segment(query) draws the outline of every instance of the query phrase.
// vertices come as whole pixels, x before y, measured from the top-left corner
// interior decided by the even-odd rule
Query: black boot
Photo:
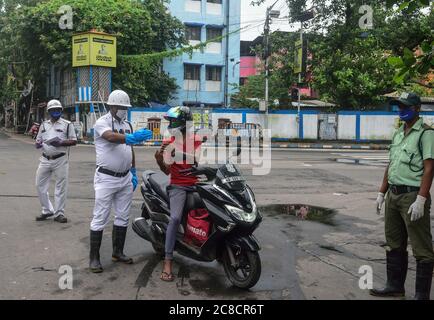
[[[114,225],[113,228],[112,239],[113,245],[113,249],[112,260],[116,262],[122,262],[128,264],[132,264],[133,262],[134,261],[130,258],[124,255],[123,251],[124,247],[127,229],[127,227],[123,227]]]
[[[433,270],[434,262],[423,262],[417,261],[416,274],[416,291],[414,299],[417,300],[430,300],[430,294],[433,274]]]
[[[408,266],[408,252],[403,250],[392,250],[387,252],[387,280],[386,287],[381,289],[371,289],[369,293],[374,296],[387,297],[401,297],[405,296],[405,289],[404,285],[406,278]]]
[[[103,233],[103,231],[92,231],[91,229],[90,234],[90,260],[89,267],[91,272],[95,273],[99,273],[103,272],[103,269],[100,262],[100,256],[99,252],[101,244]]]

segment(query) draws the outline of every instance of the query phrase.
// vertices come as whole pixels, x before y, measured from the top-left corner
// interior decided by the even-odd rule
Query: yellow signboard
[[[90,65],[89,42],[89,34],[81,34],[83,35],[79,35],[73,36],[73,42],[72,46],[73,54],[72,52],[73,62],[73,67],[87,66]]]
[[[107,34],[99,33],[86,33],[73,36],[72,54],[73,60],[72,66],[75,67],[86,66],[90,65],[116,68],[117,61],[116,56],[116,37]]]

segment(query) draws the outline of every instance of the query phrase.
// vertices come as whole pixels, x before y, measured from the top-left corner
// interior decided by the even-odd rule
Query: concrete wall
[[[348,140],[358,142],[377,141],[390,140],[397,124],[398,116],[396,112],[370,112],[348,111],[340,111],[337,117],[337,134],[338,140]],[[303,139],[319,139],[318,134],[318,125],[319,113],[316,111],[302,111],[300,117],[300,127],[297,123],[297,112],[294,110],[280,110],[269,112],[269,123],[273,140],[281,140],[296,139],[300,137]],[[215,130],[218,125],[218,120],[222,118],[229,119],[235,123],[254,123],[259,124],[264,127],[265,119],[265,115],[255,110],[247,109],[212,109],[210,115],[212,125]],[[144,109],[134,108],[129,113],[129,118],[135,128],[146,126],[148,118],[157,117],[162,119],[162,129],[165,129],[166,122],[163,117],[167,109],[163,108]],[[434,112],[423,112],[421,115],[429,126],[434,124]]]

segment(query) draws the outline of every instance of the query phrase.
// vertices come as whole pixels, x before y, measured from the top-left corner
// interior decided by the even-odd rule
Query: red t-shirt
[[[199,152],[196,150],[201,146],[202,140],[198,135],[192,135],[186,138],[189,142],[185,144],[181,141],[175,141],[175,137],[172,136],[170,139],[163,141],[163,145],[165,145],[167,149],[172,150],[171,155],[166,151],[166,156],[171,158],[170,173],[170,184],[174,185],[183,186],[191,186],[196,184],[197,180],[197,176],[188,176],[179,171],[184,170],[194,167],[192,162],[193,156],[199,157]],[[185,153],[191,156],[189,161],[181,154]],[[192,149],[194,150],[187,150]]]

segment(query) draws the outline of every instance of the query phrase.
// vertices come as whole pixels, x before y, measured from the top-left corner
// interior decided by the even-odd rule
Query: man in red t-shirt
[[[192,116],[189,107],[174,107],[167,112],[165,119],[169,121],[168,129],[171,134],[171,138],[163,142],[161,148],[156,152],[155,157],[160,168],[165,174],[170,175],[170,184],[167,189],[170,201],[170,221],[166,232],[165,251],[165,257],[161,280],[166,281],[173,281],[174,277],[172,271],[173,252],[176,240],[176,234],[183,215],[184,205],[187,197],[187,193],[193,191],[193,187],[197,181],[197,177],[184,174],[183,170],[190,169],[197,161],[200,151],[201,139],[189,131],[187,127],[187,122],[192,121]]]

